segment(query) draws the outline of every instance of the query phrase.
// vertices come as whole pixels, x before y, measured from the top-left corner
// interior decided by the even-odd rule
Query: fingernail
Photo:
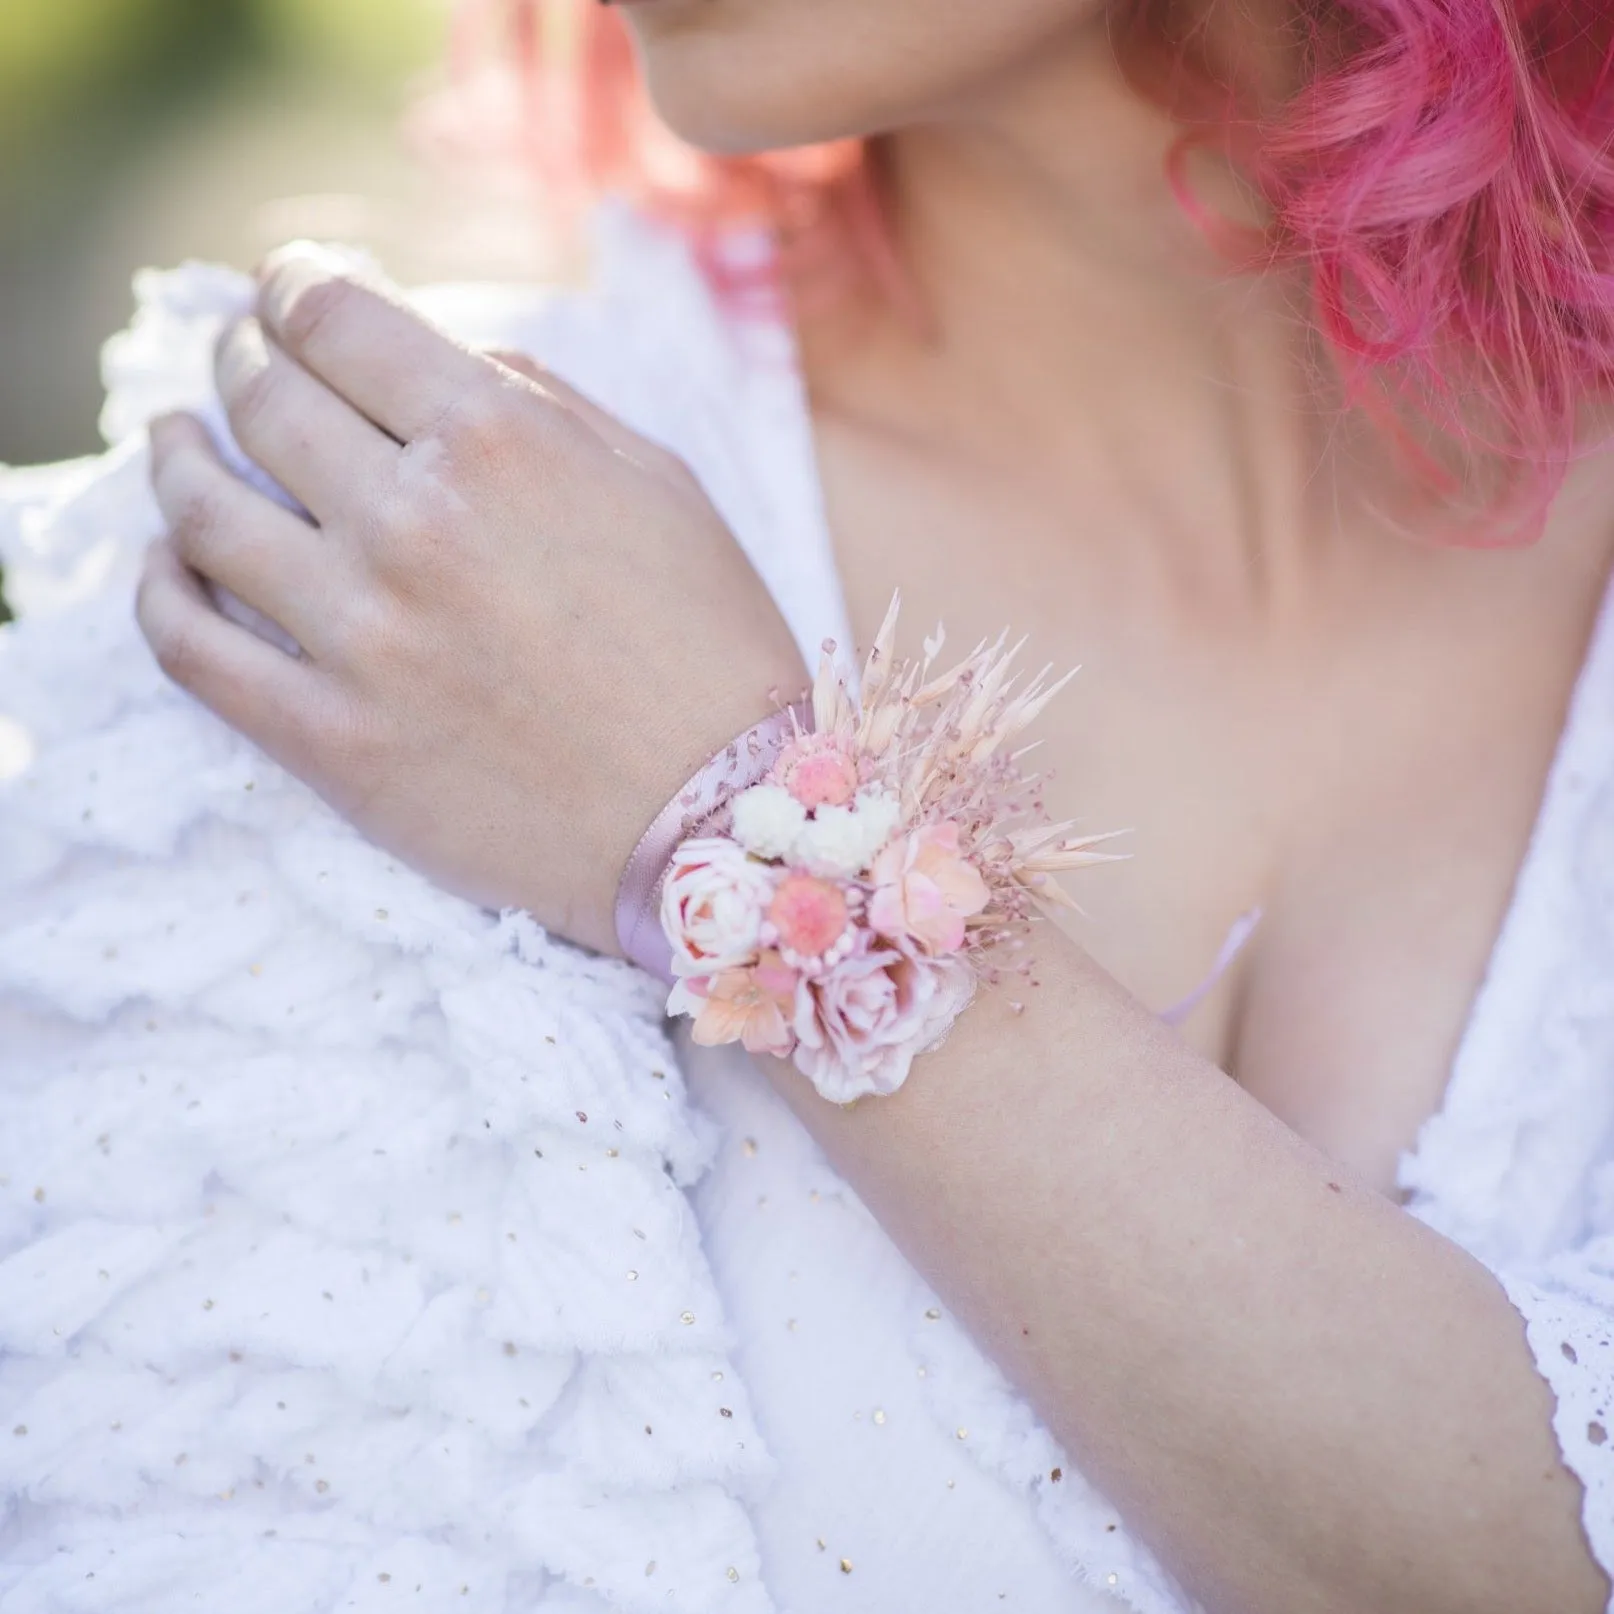
[[[275,329],[283,329],[288,315],[299,299],[314,286],[328,282],[336,277],[325,261],[319,258],[294,254],[282,254],[271,259],[268,272],[261,282],[258,303],[263,316]]]
[[[175,444],[178,433],[183,431],[184,413],[179,411],[168,411],[153,417],[147,424],[148,439],[154,454],[163,455],[170,451]]]
[[[228,323],[220,334],[215,347],[215,377],[220,393],[227,398],[242,382],[269,364],[269,354],[262,327],[256,319],[241,318]]]
[[[379,288],[385,283],[370,261],[356,252],[337,249],[308,241],[294,241],[270,253],[259,267],[259,310],[273,327],[280,330],[296,301],[315,286],[339,279]]]
[[[296,239],[273,248],[261,259],[254,272],[261,281],[284,266],[295,265],[315,265],[327,276],[355,273],[361,261],[356,253],[308,239]]]

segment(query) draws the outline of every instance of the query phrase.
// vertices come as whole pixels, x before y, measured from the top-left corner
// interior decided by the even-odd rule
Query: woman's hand
[[[294,246],[266,265],[256,315],[227,330],[218,350],[218,385],[239,446],[308,509],[303,519],[250,488],[226,468],[198,420],[173,415],[152,426],[152,481],[170,532],[150,550],[136,605],[141,626],[166,671],[379,842],[441,883],[487,905],[524,907],[561,935],[614,952],[613,900],[618,875],[648,821],[710,753],[799,689],[807,677],[789,633],[749,564],[685,467],[543,372],[527,374],[452,342],[397,300],[317,249]],[[213,580],[285,629],[303,650],[294,658],[220,614],[200,580]]]

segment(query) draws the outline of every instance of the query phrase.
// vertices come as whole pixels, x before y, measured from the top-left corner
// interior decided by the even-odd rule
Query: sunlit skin
[[[764,1067],[877,1215],[1174,1571],[1215,1614],[1591,1614],[1607,1602],[1519,1319],[1490,1275],[1394,1205],[1395,1162],[1434,1108],[1516,874],[1611,559],[1609,464],[1586,460],[1533,548],[1485,554],[1419,542],[1417,497],[1320,378],[1292,284],[1227,277],[1174,202],[1160,173],[1170,125],[1125,88],[1091,6],[1058,0],[655,0],[629,8],[659,105],[686,136],[728,151],[885,130],[896,240],[928,325],[861,296],[814,310],[801,329],[821,470],[856,633],[866,643],[897,584],[913,627],[941,618],[962,643],[1011,623],[1047,659],[1085,669],[1045,722],[1053,814],[1131,830],[1132,861],[1085,878],[1085,917],[1038,935],[1039,984],[1021,1016],[988,992],[896,1098],[834,1111],[777,1062]],[[155,433],[154,482],[173,531],[147,566],[140,618],[168,670],[389,846],[480,900],[517,903],[586,944],[609,945],[609,895],[631,842],[683,775],[804,673],[737,551],[684,473],[556,384],[459,350],[386,300],[291,256],[270,269],[259,313],[224,344],[219,381],[243,446],[313,509],[317,531],[235,484],[185,419]],[[1237,968],[1178,1037],[1149,1012],[1195,984],[1234,916],[1259,903],[1266,916]],[[310,652],[294,663],[213,613],[194,574],[217,578],[287,626]],[[1229,59],[1263,52],[1230,35]]]

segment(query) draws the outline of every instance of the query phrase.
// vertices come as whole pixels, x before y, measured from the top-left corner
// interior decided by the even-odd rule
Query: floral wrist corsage
[[[900,1088],[916,1055],[936,1046],[971,1000],[978,982],[1002,975],[993,950],[1017,937],[1041,904],[1071,904],[1053,876],[1106,858],[1096,847],[1105,836],[1072,837],[1070,823],[1048,823],[1037,776],[1022,773],[1013,743],[1071,675],[1048,686],[1046,670],[1020,689],[1010,667],[1022,645],[984,644],[948,671],[931,673],[943,635],[927,640],[920,662],[891,662],[898,607],[893,600],[853,697],[826,650],[812,692],[812,729],[798,726],[761,782],[733,794],[707,833],[678,845],[661,885],[660,922],[672,952],[673,987],[667,1011],[691,1016],[698,1044],[742,1043],[748,1050],[791,1058],[824,1098],[839,1103]]]

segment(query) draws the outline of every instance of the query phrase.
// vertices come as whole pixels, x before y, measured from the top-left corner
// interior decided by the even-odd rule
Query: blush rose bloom
[[[868,906],[868,922],[873,930],[899,945],[911,944],[930,956],[954,953],[964,945],[967,919],[985,910],[991,895],[980,873],[960,851],[958,826],[950,822],[928,824],[890,843],[877,857],[870,872],[875,889]]]
[[[687,1014],[693,1016],[692,1038],[697,1044],[712,1046],[738,1041],[750,1052],[787,1056],[796,1044],[792,1021],[798,975],[784,964],[777,951],[768,950],[751,966],[724,970],[713,976],[676,981],[666,1007],[669,1014]]]
[[[815,982],[803,981],[796,990],[794,1025],[796,1039],[795,1062],[826,1100],[843,1104],[866,1095],[894,1093],[906,1079],[914,1057],[936,1045],[974,995],[975,975],[960,959],[915,958],[876,944],[852,954]]]
[[[768,868],[748,857],[742,848],[726,838],[704,838],[684,842],[673,856],[662,891],[661,923],[671,945],[673,969],[680,976],[711,975],[720,970],[753,962],[757,951],[762,920],[773,893],[774,879]]]

